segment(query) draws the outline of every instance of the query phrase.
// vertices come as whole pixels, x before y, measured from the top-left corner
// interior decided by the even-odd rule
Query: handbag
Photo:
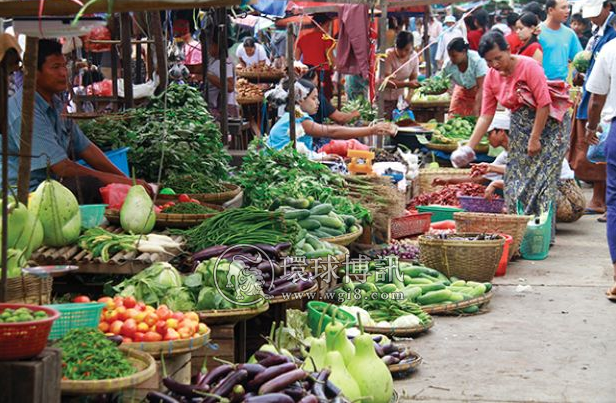
[[[601,123],[600,125],[602,132],[598,133],[599,143],[595,145],[589,145],[587,153],[587,158],[589,162],[596,164],[606,163],[606,146],[611,124],[607,123]]]

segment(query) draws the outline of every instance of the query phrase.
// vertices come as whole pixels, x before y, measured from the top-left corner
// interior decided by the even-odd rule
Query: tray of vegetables
[[[439,95],[444,93],[448,91],[451,85],[450,77],[442,74],[437,74],[429,78],[428,78],[421,82],[421,86],[416,90],[419,94],[424,95]]]
[[[152,356],[144,352],[117,346],[113,341],[108,339],[102,332],[97,329],[82,328],[72,330],[63,338],[53,345],[62,350],[62,373],[61,389],[63,393],[75,395],[86,395],[110,393],[131,388],[153,377],[156,372],[156,364]]]

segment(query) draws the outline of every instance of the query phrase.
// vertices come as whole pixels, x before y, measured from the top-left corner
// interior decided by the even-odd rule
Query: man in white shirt
[[[456,23],[456,18],[453,16],[446,16],[445,21],[446,27],[440,36],[436,53],[436,60],[438,65],[438,69],[441,69],[443,65],[447,63],[449,60],[447,49],[448,44],[455,38],[459,37],[463,37],[463,33],[459,28]]]
[[[611,123],[605,146],[605,150],[607,169],[607,189],[606,194],[607,216],[607,234],[609,248],[614,270],[614,283],[606,296],[611,300],[616,301],[616,39],[605,44],[596,58],[595,64],[586,82],[586,90],[591,94],[588,111],[588,121],[586,125],[586,139],[589,144],[599,144],[597,133],[600,120]]]
[[[254,38],[248,37],[244,39],[243,43],[239,45],[236,51],[236,55],[239,61],[239,65],[242,67],[249,67],[255,65],[261,65],[265,64],[269,65],[270,61],[268,57],[264,47],[260,44],[256,42]]]

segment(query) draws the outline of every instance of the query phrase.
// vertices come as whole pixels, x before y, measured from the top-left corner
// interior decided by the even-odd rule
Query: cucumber
[[[297,239],[303,239],[307,236],[308,232],[306,229],[301,228],[299,232],[298,231]]]
[[[391,284],[386,284],[380,287],[379,286],[379,291],[383,293],[393,293],[398,291],[398,287],[395,286],[397,285]]]
[[[403,282],[405,286],[407,286],[412,283],[411,282],[412,278],[411,277],[407,275],[403,275]]]
[[[348,227],[350,227],[356,224],[357,223],[357,219],[353,216],[349,215],[339,215],[340,218],[344,220],[345,225]]]
[[[297,209],[307,209],[311,202],[307,199],[301,198],[297,199],[288,197],[290,198],[284,198],[283,204],[290,206]]]
[[[466,281],[463,280],[459,280],[451,283],[451,287],[465,287],[467,285]]]
[[[378,290],[377,286],[373,283],[365,282],[367,283],[360,283],[355,285],[355,288],[368,292],[377,292]]]
[[[284,212],[284,218],[288,220],[295,219],[299,220],[303,220],[309,218],[310,216],[310,211],[305,209],[291,209],[293,210],[288,210]]]
[[[305,243],[306,240],[304,239],[300,239],[295,246],[296,249],[303,249],[303,247]]]
[[[487,282],[485,283],[484,284],[486,288],[486,293],[492,290],[492,283]]]
[[[467,281],[466,284],[468,286],[475,287],[481,285],[483,285],[483,283],[472,281]]]
[[[475,297],[479,297],[485,294],[486,290],[486,286],[482,283],[479,283],[479,285],[475,286],[471,292],[469,294]]]
[[[425,274],[427,273],[423,273],[419,275],[419,278],[421,278],[429,280],[432,282],[442,282],[437,278],[430,275]]]
[[[410,286],[401,290],[407,300],[414,301],[422,294],[422,291],[420,287]]]
[[[430,284],[434,284],[435,282],[428,279],[422,278],[414,278],[410,277],[410,278],[407,285],[411,284],[416,285]]]
[[[422,284],[414,285],[421,288],[423,293],[425,294],[430,292],[435,291],[446,289],[445,285],[441,283],[434,283],[430,284]]]
[[[306,252],[306,258],[309,259],[322,258],[331,255],[331,251],[327,249],[320,249],[310,252]]]
[[[323,231],[324,228],[328,228],[326,227],[322,227],[322,226],[318,229],[309,231],[311,232],[309,233],[319,239],[324,238],[329,238],[332,236],[327,232]]]
[[[311,208],[310,210],[310,214],[313,215],[326,215],[333,211],[333,207],[331,204],[327,203],[322,203],[324,204],[317,205]]]
[[[353,226],[348,227],[348,231],[346,232],[350,233],[354,233],[358,231],[359,231],[359,227],[355,225],[351,225]]]
[[[474,288],[472,287],[453,286],[452,286],[448,286],[447,288],[451,290],[453,292],[457,292],[470,295],[469,293],[473,291]]]
[[[329,234],[328,238],[329,237],[334,237],[342,235],[344,235],[344,232],[341,230],[329,227],[323,226],[319,229],[323,232]]]
[[[431,291],[418,297],[417,298],[417,303],[421,305],[428,305],[437,304],[441,303],[450,299],[452,295],[451,291],[447,289],[442,289],[435,291]]]
[[[401,265],[401,270],[403,274],[406,274],[412,277],[418,277],[422,274],[425,274],[434,277],[438,277],[439,273],[439,272],[433,269],[428,268],[421,266],[415,266],[411,265],[407,266],[405,265],[403,268]]]
[[[450,297],[449,300],[449,301],[454,302],[460,302],[464,300],[465,299],[463,294],[461,293],[456,292],[452,292]]]
[[[308,235],[306,238],[306,242],[312,246],[315,250],[325,249],[325,246],[315,237],[311,235]]]
[[[474,305],[461,309],[461,313],[472,314],[479,312],[479,306],[477,305]]]
[[[315,230],[320,228],[321,224],[317,220],[309,219],[305,219],[298,221],[298,224],[303,228],[307,230]]]
[[[329,215],[311,215],[310,219],[318,221],[322,226],[324,226],[332,228],[344,230],[344,223],[340,220],[336,218],[328,216]]]
[[[302,248],[306,253],[313,252],[315,251],[314,247],[307,242],[306,242]]]

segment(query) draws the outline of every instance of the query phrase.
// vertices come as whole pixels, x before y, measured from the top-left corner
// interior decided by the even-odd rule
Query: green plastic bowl
[[[319,301],[311,301],[307,303],[308,317],[308,324],[314,337],[318,337],[324,330],[327,325],[332,322],[332,318],[329,314],[322,314],[330,306],[334,309],[338,308],[336,315],[336,320],[344,324],[348,328],[358,325],[356,319],[354,316],[334,305]],[[319,323],[323,315],[324,315],[320,329],[319,328]]]
[[[453,216],[455,212],[462,212],[466,210],[460,208],[448,206],[428,205],[426,206],[416,206],[417,211],[421,213],[432,213],[431,222],[436,222],[448,220],[453,220]]]
[[[81,213],[82,225],[81,223],[82,228],[87,229],[96,227],[102,224],[104,220],[104,214],[108,204],[91,204],[89,205],[80,205],[79,208]]]

